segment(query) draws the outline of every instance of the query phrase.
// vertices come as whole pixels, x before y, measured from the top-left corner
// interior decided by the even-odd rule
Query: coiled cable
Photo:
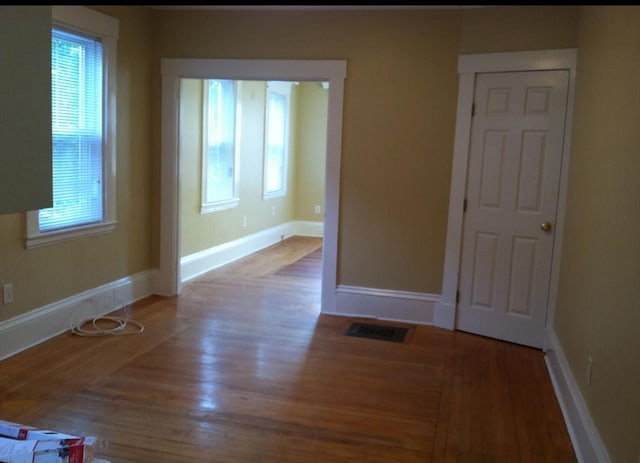
[[[141,333],[145,330],[143,324],[131,318],[110,316],[96,316],[96,317],[85,319],[78,322],[73,322],[73,316],[70,325],[72,334],[88,337],[128,335]],[[124,310],[125,304],[117,298],[115,298]],[[77,312],[80,306],[76,307]]]

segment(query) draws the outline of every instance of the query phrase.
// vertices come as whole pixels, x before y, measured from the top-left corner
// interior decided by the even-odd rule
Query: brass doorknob
[[[540,227],[541,230],[547,232],[551,230],[552,228],[552,224],[548,222],[545,222],[541,224]]]

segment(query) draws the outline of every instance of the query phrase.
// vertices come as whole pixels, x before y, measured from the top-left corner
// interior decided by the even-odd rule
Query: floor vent
[[[384,325],[370,324],[355,322],[350,325],[345,334],[346,336],[360,337],[379,340],[383,340],[395,342],[403,342],[408,331],[408,328]]]

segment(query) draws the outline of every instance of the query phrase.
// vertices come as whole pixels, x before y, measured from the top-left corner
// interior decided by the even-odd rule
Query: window
[[[204,80],[203,149],[203,165],[202,196],[201,213],[211,212],[237,206],[239,202],[237,185],[236,136],[236,82],[229,80],[212,80]]]
[[[84,7],[54,7],[52,9],[53,20],[51,44],[51,102],[53,205],[49,208],[29,212],[27,216],[27,248],[63,240],[109,231],[115,229],[115,158],[114,154],[115,112],[115,47],[118,30],[117,20]]]
[[[266,108],[265,144],[264,167],[264,197],[280,196],[286,194],[287,182],[287,173],[289,130],[289,106],[291,82],[269,82],[267,87]]]

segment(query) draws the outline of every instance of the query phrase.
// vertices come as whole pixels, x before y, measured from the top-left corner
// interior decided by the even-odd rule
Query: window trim
[[[25,244],[27,249],[39,246],[51,244],[61,241],[110,232],[116,229],[116,74],[117,42],[119,34],[119,21],[112,17],[83,6],[52,6],[52,22],[51,29],[58,27],[69,31],[98,37],[102,40],[103,48],[103,93],[103,191],[104,213],[103,221],[96,223],[64,228],[47,232],[39,232],[38,210],[27,212],[27,230]]]
[[[267,88],[265,94],[265,128],[263,158],[263,185],[262,190],[264,199],[286,196],[288,189],[288,180],[289,162],[290,140],[291,96],[292,86],[298,82],[280,81],[268,81]],[[269,95],[273,93],[283,96],[285,100],[285,114],[284,129],[285,133],[284,160],[283,184],[281,189],[274,191],[267,191],[267,168],[268,146],[269,112]]]
[[[240,164],[238,155],[239,151],[238,147],[240,138],[239,136],[241,124],[241,105],[238,104],[238,99],[241,89],[241,81],[230,79],[204,79],[202,87],[203,92],[202,97],[202,151],[201,174],[201,204],[200,211],[201,215],[237,207],[240,203],[239,192],[239,168]],[[206,129],[208,125],[208,102],[209,94],[207,86],[209,80],[233,80],[234,90],[235,115],[234,138],[234,145],[233,162],[234,166],[233,177],[233,197],[228,199],[208,202],[206,198],[208,175],[207,139],[208,135]]]

